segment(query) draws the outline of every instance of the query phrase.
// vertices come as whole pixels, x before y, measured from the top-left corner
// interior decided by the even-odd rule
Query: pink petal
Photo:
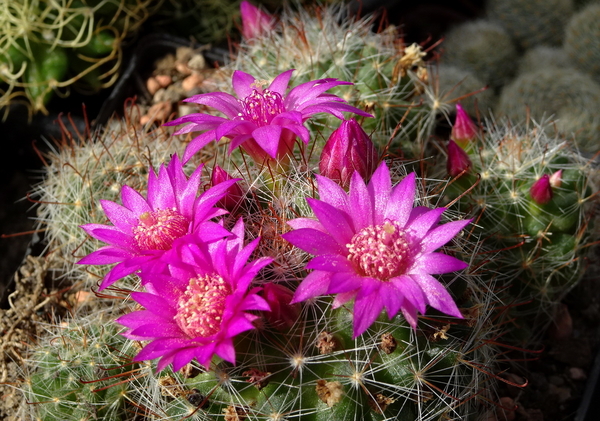
[[[306,269],[314,269],[331,272],[353,272],[353,267],[352,265],[345,256],[327,254],[314,257],[306,266]]]
[[[285,96],[289,81],[294,70],[295,69],[290,69],[278,75],[271,83],[267,89],[271,91],[279,93],[283,97]]]
[[[354,306],[353,329],[353,339],[364,333],[368,329],[381,313],[383,306],[379,295],[376,291],[367,295],[363,295],[359,292],[356,297]]]
[[[432,252],[420,256],[415,266],[410,271],[411,273],[434,274],[442,274],[456,271],[464,269],[469,266],[468,263],[443,253],[436,253]]]
[[[313,271],[307,275],[307,276],[296,289],[294,296],[290,304],[294,304],[323,295],[325,295],[329,285],[331,275],[329,272]]]
[[[345,254],[346,250],[329,235],[320,231],[306,228],[308,229],[300,229],[288,232],[282,235],[282,238],[291,243],[295,246],[313,255],[330,254]]]
[[[291,227],[295,229],[308,228],[317,230],[326,233],[326,232],[322,225],[319,221],[313,219],[307,218],[297,218],[287,222]]]
[[[423,238],[422,243],[424,247],[423,252],[427,253],[435,250],[449,242],[453,238],[467,225],[472,221],[471,219],[467,220],[454,221],[446,223],[428,232]]]
[[[283,126],[271,125],[266,126],[260,127],[253,131],[252,136],[259,146],[270,156],[276,160],[283,129]]]
[[[307,198],[306,200],[326,232],[342,247],[351,242],[352,239],[355,233],[352,224],[352,222],[347,214],[325,202],[311,198]]]
[[[114,202],[106,200],[99,200],[104,212],[110,221],[112,223],[123,232],[130,235],[132,234],[132,228],[138,224],[138,219],[132,211]]]
[[[217,140],[214,129],[206,132],[194,138],[187,146],[184,153],[183,159],[183,163],[185,163],[196,153],[213,140]]]
[[[383,161],[374,172],[367,187],[369,194],[374,200],[374,216],[373,221],[374,225],[382,225],[384,222],[384,217],[388,204],[390,201],[391,181],[389,171],[384,161]]]
[[[120,262],[131,256],[130,252],[120,248],[116,248],[112,246],[105,246],[89,254],[78,261],[77,264],[96,265],[102,265],[111,264],[115,263]]]
[[[354,222],[354,230],[357,232],[366,227],[373,225],[373,213],[374,207],[373,198],[369,193],[363,179],[362,179],[356,170],[351,177],[349,193],[349,203],[351,210],[352,208],[350,215]]]
[[[444,313],[455,317],[462,318],[461,314],[449,293],[439,281],[429,275],[412,274],[411,276],[419,285],[425,294],[426,297],[429,304],[436,309]]]
[[[321,200],[349,214],[350,214],[350,208],[347,193],[335,182],[326,177],[316,175],[320,200]]]
[[[402,276],[392,278],[390,281],[396,288],[398,292],[404,299],[412,304],[419,312],[424,313],[426,309],[427,300],[419,284],[414,281],[410,276]]]
[[[399,184],[394,187],[390,196],[389,201],[384,214],[384,219],[396,221],[401,227],[405,226],[411,213],[414,203],[416,187],[415,178],[415,173],[411,173],[406,176]]]
[[[428,232],[432,226],[438,223],[442,214],[447,208],[436,208],[424,213],[411,222],[406,228],[415,238],[422,239],[428,234]]]
[[[254,89],[252,86],[255,82],[255,78],[251,75],[241,71],[237,70],[233,73],[232,80],[232,85],[235,92],[237,96],[240,100],[244,99],[252,93]]]
[[[205,105],[220,111],[227,116],[228,119],[232,119],[238,116],[241,111],[240,105],[237,99],[233,96],[224,92],[212,92],[210,93],[199,94],[186,99],[184,102],[193,102],[201,105]]]
[[[132,298],[141,305],[147,310],[157,315],[161,316],[165,318],[172,318],[177,314],[177,310],[170,305],[165,299],[159,296],[150,293],[142,292],[134,292],[130,294]]]
[[[327,294],[334,294],[345,293],[353,291],[371,288],[376,289],[379,285],[374,284],[379,281],[372,282],[371,278],[366,278],[356,274],[353,272],[336,272],[331,275],[330,280],[329,287],[327,290]]]
[[[127,185],[126,185],[122,187],[121,194],[121,199],[124,206],[132,211],[136,215],[138,216],[143,213],[153,211],[149,205],[144,197],[136,191]]]

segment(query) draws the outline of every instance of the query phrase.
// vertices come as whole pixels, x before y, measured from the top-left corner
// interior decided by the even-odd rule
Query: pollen
[[[354,235],[350,243],[346,245],[348,252],[347,258],[352,263],[359,274],[388,282],[390,278],[401,275],[405,272],[412,260],[412,252],[408,234],[394,221],[387,220],[381,225],[366,227]]]
[[[140,215],[138,225],[133,228],[133,236],[139,248],[143,250],[166,250],[170,249],[174,240],[181,237],[187,233],[190,221],[174,208],[147,212]]]
[[[227,297],[232,293],[230,285],[220,276],[216,274],[205,275],[205,276],[191,279],[185,292],[178,301],[175,320],[180,327],[190,338],[203,337],[207,337],[215,334],[220,330]]]
[[[252,93],[242,100],[240,100],[242,111],[238,116],[241,120],[253,122],[260,127],[265,126],[270,124],[274,117],[286,111],[285,110],[282,97],[279,93],[271,91],[267,89],[261,90],[253,89]]]

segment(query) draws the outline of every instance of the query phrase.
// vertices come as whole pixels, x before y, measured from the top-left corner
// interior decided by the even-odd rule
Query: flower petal
[[[435,250],[449,242],[453,238],[467,225],[473,220],[470,219],[466,220],[454,221],[446,223],[428,232],[423,238],[422,243],[424,247],[423,252],[427,253]]]
[[[316,270],[308,274],[307,276],[296,289],[294,296],[290,304],[294,304],[323,295],[325,295],[329,286],[331,274],[328,272],[324,272]]]

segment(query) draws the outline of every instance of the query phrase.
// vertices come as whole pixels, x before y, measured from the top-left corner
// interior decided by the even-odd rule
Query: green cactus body
[[[533,1],[511,0],[487,0],[487,13],[490,19],[500,23],[524,50],[540,44],[559,45],[562,41],[565,26],[569,18],[573,14],[574,6],[572,0],[537,0]]]
[[[600,81],[600,4],[592,3],[579,11],[571,17],[565,30],[564,47],[569,57],[577,68],[582,71],[591,74],[596,81]]]
[[[29,364],[33,372],[29,374],[26,384],[26,392],[27,398],[36,414],[35,418],[43,421],[93,419],[121,420],[127,418],[125,405],[128,392],[128,378],[136,376],[137,365],[130,362],[135,349],[133,343],[118,334],[118,327],[111,322],[103,325],[108,319],[99,319],[95,314],[94,317],[80,318],[71,321],[63,327],[46,336],[30,357]]]
[[[542,320],[537,317],[549,311],[581,278],[583,267],[582,262],[587,254],[592,227],[586,225],[594,183],[593,171],[589,164],[577,151],[570,149],[565,141],[547,136],[542,125],[529,128],[502,126],[489,124],[485,134],[473,143],[469,151],[472,163],[470,173],[456,180],[450,187],[450,197],[456,197],[468,191],[460,200],[463,210],[475,212],[478,230],[487,237],[486,244],[495,254],[487,264],[509,288],[512,298],[506,299],[528,304],[520,306],[516,313],[529,318],[522,318],[523,324],[532,328]],[[561,181],[552,188],[552,198],[548,203],[538,204],[529,193],[532,186],[543,174],[552,175],[562,170]]]
[[[513,76],[517,62],[517,52],[512,40],[504,28],[497,23],[482,19],[465,23],[456,27],[449,31],[443,44],[444,48],[443,62],[449,65],[457,66],[470,71],[478,78],[493,88],[500,88]]]
[[[539,122],[546,118],[553,117],[556,121],[556,129],[566,137],[570,137],[574,135],[579,148],[586,152],[595,153],[600,145],[600,120],[594,111],[600,106],[600,86],[590,77],[572,68],[546,68],[534,72],[521,74],[502,91],[496,111],[498,115],[507,117],[515,124],[524,123],[526,116],[530,116],[533,120]],[[543,127],[551,134],[554,129],[550,124]]]

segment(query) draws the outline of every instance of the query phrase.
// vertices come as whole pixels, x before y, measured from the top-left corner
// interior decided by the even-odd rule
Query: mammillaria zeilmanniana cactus
[[[513,311],[523,317],[519,322],[529,341],[532,329],[551,322],[548,316],[559,301],[582,277],[585,259],[594,240],[596,230],[591,214],[598,180],[592,163],[560,137],[547,135],[548,129],[541,124],[528,126],[511,125],[507,122],[489,123],[483,131],[478,130],[459,107],[456,128],[464,127],[468,130],[453,130],[453,137],[460,131],[468,134],[455,143],[451,140],[448,146],[448,174],[457,178],[448,189],[451,199],[460,196],[460,207],[466,212],[472,213],[477,221],[477,229],[488,236],[486,244],[498,253],[485,267],[497,272],[497,283],[506,287],[505,292],[518,304]]]
[[[456,236],[470,222],[434,206],[420,192],[414,174],[404,176],[398,163],[380,163],[375,171],[376,153],[363,175],[354,172],[347,191],[326,176],[312,177],[319,163],[310,157],[312,133],[305,142],[289,142],[290,132],[302,139],[305,120],[318,111],[344,118],[342,112],[364,113],[325,91],[340,82],[332,80],[310,82],[285,91],[292,72],[285,72],[268,85],[259,84],[248,73],[234,73],[233,83],[240,101],[226,93],[208,93],[193,100],[222,108],[226,118],[199,114],[183,117],[173,124],[189,123],[180,132],[203,131],[184,155],[191,163],[199,152],[227,156],[209,143],[225,135],[232,138],[230,148],[250,163],[246,168],[237,168],[238,159],[223,159],[223,171],[245,179],[229,217],[216,208],[238,178],[217,183],[196,198],[202,167],[196,167],[188,177],[176,155],[155,174],[149,169],[147,186],[122,187],[122,205],[106,200],[101,203],[111,224],[84,224],[86,232],[106,243],[81,263],[116,264],[101,286],[108,292],[124,288],[118,278],[133,272],[143,281],[130,296],[144,308],[119,317],[129,339],[148,342],[132,361],[160,358],[159,368],[184,392],[165,398],[147,394],[157,389],[159,375],[145,372],[143,378],[125,376],[128,394],[145,416],[242,417],[249,419],[380,419],[385,417],[433,419],[444,414],[470,414],[475,396],[495,397],[481,386],[493,370],[493,327],[489,324],[491,299],[478,277],[466,271],[472,245]],[[179,370],[192,364],[200,372],[185,378]],[[295,319],[276,320],[268,314],[297,314]],[[292,149],[288,154],[279,153],[281,143]],[[217,217],[210,226],[195,222]],[[194,407],[187,398],[198,395]],[[309,264],[306,252],[315,256]],[[49,404],[37,401],[38,409]]]

